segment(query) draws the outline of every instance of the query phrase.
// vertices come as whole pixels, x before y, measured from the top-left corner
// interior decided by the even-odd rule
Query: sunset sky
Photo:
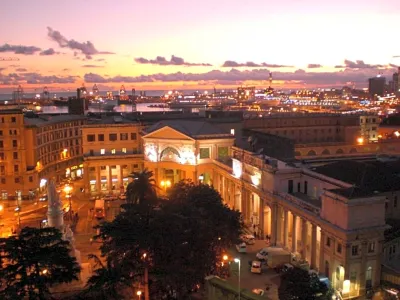
[[[13,90],[19,83],[26,90],[42,89],[47,85],[51,90],[74,89],[84,84],[89,88],[96,82],[101,90],[117,88],[123,83],[127,89],[190,89],[244,85],[268,86],[268,71],[273,72],[275,87],[288,88],[340,87],[354,81],[357,87],[365,87],[368,78],[382,72],[388,79],[400,63],[400,41],[397,28],[399,22],[400,0],[339,0],[333,1],[311,0],[253,0],[249,1],[229,0],[145,0],[1,0],[0,23],[0,58],[19,57],[19,61],[0,61],[0,90]]]

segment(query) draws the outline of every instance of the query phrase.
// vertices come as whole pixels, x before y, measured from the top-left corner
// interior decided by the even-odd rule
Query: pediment
[[[168,126],[159,129],[148,134],[143,136],[144,139],[154,139],[183,140],[194,140],[194,139],[181,132],[174,129]]]

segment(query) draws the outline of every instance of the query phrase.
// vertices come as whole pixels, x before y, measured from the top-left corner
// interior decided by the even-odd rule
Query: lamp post
[[[138,292],[136,293],[138,297],[139,300],[141,299],[141,297],[142,291],[138,290],[140,291],[136,291]]]
[[[169,180],[162,180],[160,183],[161,187],[164,188],[165,193],[167,191],[167,187],[168,189],[171,185],[171,181]]]
[[[66,196],[69,200],[69,209],[70,215],[72,218],[72,203],[71,194],[70,194],[72,190],[72,187],[68,185],[67,184],[64,188],[64,192],[66,193]]]
[[[240,269],[241,267],[241,262],[239,258],[235,258],[234,261],[236,263],[238,263],[238,299],[240,300],[241,298],[241,279],[240,281],[241,273]]]

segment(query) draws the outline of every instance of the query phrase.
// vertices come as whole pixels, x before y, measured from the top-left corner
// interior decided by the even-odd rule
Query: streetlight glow
[[[137,291],[137,293],[136,294],[140,297],[142,293],[141,291]]]
[[[226,255],[224,255],[223,258],[224,261],[227,261],[228,260],[228,256]]]

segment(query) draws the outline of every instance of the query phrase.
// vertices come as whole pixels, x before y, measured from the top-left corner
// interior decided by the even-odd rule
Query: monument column
[[[264,205],[264,199],[260,197],[260,204],[258,213],[259,215],[259,225],[258,223],[260,237],[258,238],[263,239],[264,239]]]

